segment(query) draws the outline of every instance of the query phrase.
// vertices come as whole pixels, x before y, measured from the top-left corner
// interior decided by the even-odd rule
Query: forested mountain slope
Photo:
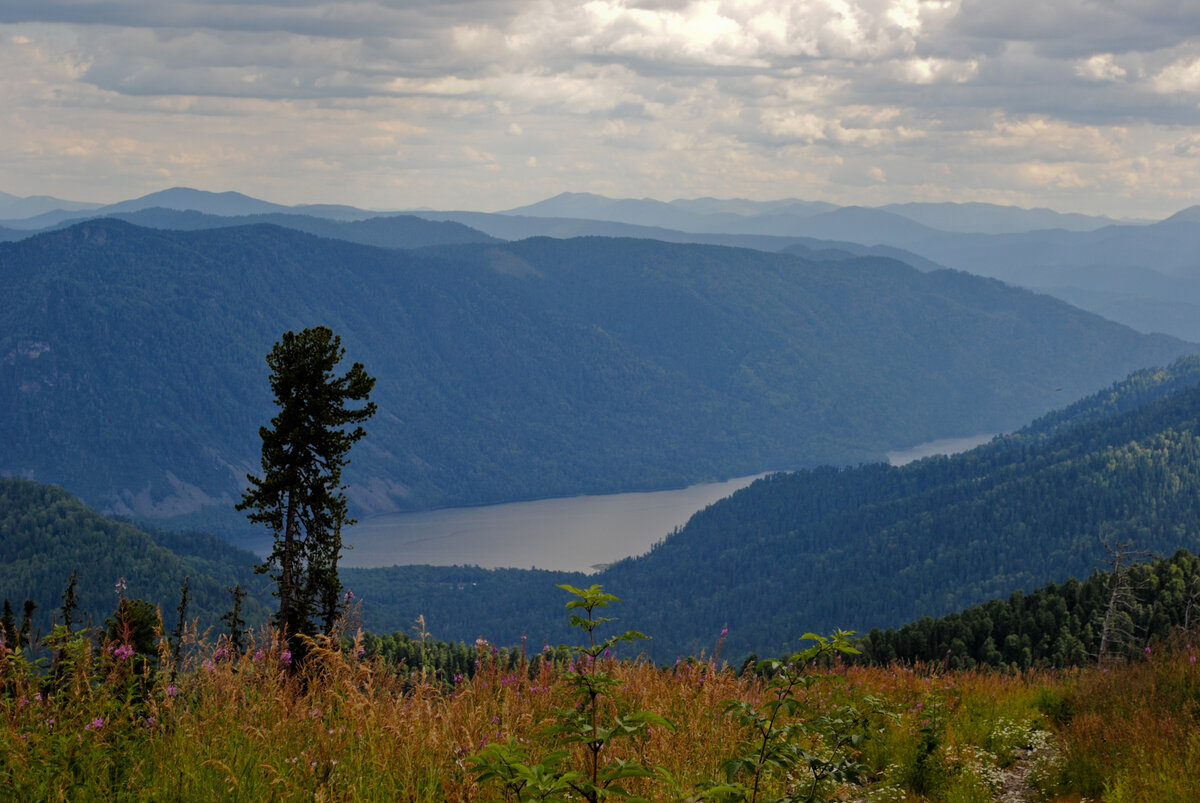
[[[258,429],[271,415],[264,356],[283,331],[321,324],[340,333],[349,355],[379,379],[374,398],[380,408],[346,475],[358,510],[379,511],[668,486],[771,469],[857,462],[928,439],[1010,429],[1067,399],[1076,398],[1142,365],[1162,363],[1194,347],[1174,339],[1141,335],[1045,297],[953,271],[923,273],[891,260],[865,259],[820,263],[748,250],[601,238],[448,246],[412,251],[373,248],[266,225],[188,232],[149,230],[113,220],[98,220],[0,247],[0,276],[7,293],[0,320],[0,471],[60,484],[99,508],[150,518],[231,506],[258,457]]]
[[[984,666],[1061,667],[1128,658],[1144,652],[1156,640],[1163,640],[1178,630],[1190,630],[1200,624],[1200,558],[1182,549],[1170,558],[1144,563],[1128,563],[1135,558],[1126,554],[1120,571],[1097,571],[1083,581],[1075,579],[984,603],[938,619],[926,617],[896,629],[874,630],[861,641],[863,660],[881,663],[900,661],[944,662],[950,668]]]
[[[27,598],[37,603],[36,621],[45,634],[60,605],[71,573],[77,571],[76,597],[79,607],[76,626],[101,625],[117,606],[116,582],[124,577],[127,597],[145,599],[161,607],[164,620],[174,625],[184,579],[189,581],[188,620],[198,619],[202,627],[215,626],[232,606],[232,596],[226,589],[240,583],[251,593],[243,602],[243,619],[254,625],[266,623],[266,601],[270,599],[266,578],[252,573],[254,556],[202,533],[149,532],[99,515],[59,488],[16,478],[0,478],[0,598],[8,598],[17,612]]]
[[[1019,432],[955,457],[930,458],[898,468],[879,464],[850,469],[823,468],[770,476],[701,512],[644,557],[625,560],[592,577],[423,567],[355,571],[351,582],[369,602],[379,596],[389,629],[422,613],[437,636],[458,640],[474,629],[503,643],[520,637],[560,639],[555,600],[543,601],[556,582],[598,582],[620,597],[622,621],[656,637],[648,649],[660,660],[712,647],[717,633],[728,624],[727,655],[783,651],[803,632],[895,626],[1072,577],[1086,577],[1107,558],[1106,543],[1131,540],[1140,548],[1163,554],[1200,547],[1200,360],[1190,356],[1167,369],[1142,372],[1060,414],[1052,415]]]

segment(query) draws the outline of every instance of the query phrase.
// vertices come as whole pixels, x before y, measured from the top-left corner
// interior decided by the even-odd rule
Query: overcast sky
[[[1161,217],[1200,201],[1200,6],[1195,0],[802,0],[795,2],[638,0],[0,0],[0,191],[108,202],[174,186],[243,192],[281,203],[338,202],[374,208],[504,209],[570,190],[624,197],[786,197],[872,205],[900,201],[984,201],[1133,217]]]

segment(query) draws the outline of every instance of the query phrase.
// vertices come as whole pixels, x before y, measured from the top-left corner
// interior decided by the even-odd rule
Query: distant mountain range
[[[660,227],[692,232],[752,233],[791,236],[801,220],[814,221],[818,226],[831,225],[829,216],[841,208],[834,204],[793,199],[763,202],[740,199],[725,200],[709,198],[662,202],[650,199],[613,199],[594,194],[567,192],[537,203],[508,210],[502,214],[531,217],[581,218]],[[1031,209],[980,203],[907,203],[886,205],[872,210],[862,207],[845,207],[849,209],[878,212],[877,222],[897,217],[945,232],[1010,233],[1047,229],[1089,231],[1120,222],[1111,218],[1059,213],[1045,208]]]
[[[117,220],[97,220],[0,246],[0,273],[7,291],[0,326],[0,472],[57,483],[103,510],[153,518],[229,509],[258,460],[257,428],[271,416],[264,356],[283,331],[324,323],[342,335],[351,357],[377,376],[380,411],[347,474],[358,510],[373,512],[681,485],[768,470],[877,459],[888,450],[938,438],[1008,430],[1068,399],[1078,397],[1140,366],[1167,361],[1196,347],[1171,338],[1141,335],[1043,296],[953,271],[920,272],[893,260],[863,257],[821,262],[751,250],[602,238],[446,245],[414,250],[380,249],[264,224],[187,232],[145,229]]]
[[[1110,218],[979,203],[902,203],[867,209],[794,199],[767,202],[706,198],[662,202],[649,199],[614,199],[587,193],[564,193],[546,200],[498,214],[424,210],[411,213],[428,219],[457,222],[496,238],[607,236],[651,238],[672,242],[697,242],[772,251],[803,247],[827,260],[840,254],[893,257],[926,271],[947,267],[996,278],[1051,295],[1144,332],[1162,332],[1190,340],[1200,340],[1200,264],[1195,256],[1200,240],[1200,210],[1187,209],[1163,221],[1121,221]],[[217,193],[175,188],[104,207],[42,198],[21,199],[0,195],[0,240],[12,240],[89,217],[141,213],[158,208],[235,218],[269,215],[288,215],[276,223],[312,232],[319,224],[299,222],[301,217],[348,222],[395,215],[336,205],[282,206],[233,192]],[[160,214],[133,219],[141,225],[195,228],[195,221],[171,220]],[[321,233],[367,242],[346,230],[341,233]]]

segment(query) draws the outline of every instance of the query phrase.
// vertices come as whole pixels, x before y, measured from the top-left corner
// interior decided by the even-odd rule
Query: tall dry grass
[[[14,653],[0,653],[0,798],[12,800],[255,800],[482,801],[503,799],[503,789],[472,774],[470,757],[488,743],[516,739],[535,758],[561,746],[545,731],[557,721],[557,710],[574,704],[559,664],[535,657],[511,671],[481,650],[476,675],[450,684],[359,655],[355,644],[316,643],[304,671],[294,675],[268,634],[260,634],[242,654],[233,655],[226,642],[197,640],[175,679],[114,649],[76,637],[67,645],[71,656],[59,682]],[[1195,768],[1200,765],[1200,693],[1192,649],[1184,643],[1154,649],[1146,662],[1100,670],[1024,673],[944,672],[938,667],[869,667],[834,665],[814,670],[820,681],[797,692],[797,719],[855,708],[870,715],[870,736],[856,754],[867,770],[862,786],[824,784],[820,793],[833,800],[995,801],[1023,771],[1024,792],[1047,799],[1200,800]],[[729,699],[763,705],[766,681],[702,658],[662,668],[643,661],[604,659],[618,684],[607,714],[646,710],[667,718],[675,727],[651,727],[644,737],[613,745],[623,758],[666,770],[675,782],[637,781],[631,787],[652,800],[697,800],[706,784],[724,779],[722,762],[755,749],[755,736],[722,713]],[[803,788],[797,779],[773,779],[762,791],[763,799]],[[816,737],[802,747],[817,754],[824,748]],[[569,761],[583,762],[579,745]]]

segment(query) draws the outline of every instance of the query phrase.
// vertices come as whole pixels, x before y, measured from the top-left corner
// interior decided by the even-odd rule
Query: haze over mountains
[[[850,207],[794,199],[766,202],[704,198],[662,202],[649,199],[613,199],[586,193],[564,193],[537,203],[499,213],[421,210],[411,213],[432,220],[457,222],[496,238],[604,236],[650,238],[673,242],[698,242],[775,251],[804,249],[821,260],[846,256],[891,256],[923,270],[950,267],[1037,290],[1145,332],[1161,332],[1194,341],[1200,337],[1200,214],[1191,208],[1162,221],[1132,221],[987,204],[921,203],[893,204],[876,208]],[[383,214],[339,205],[282,206],[235,193],[209,193],[179,187],[121,203],[89,209],[89,205],[60,202],[57,210],[47,211],[45,199],[0,198],[0,209],[24,210],[8,219],[0,210],[0,239],[17,240],[33,232],[95,215],[121,215],[144,226],[194,228],[202,224],[145,213],[155,207],[229,217],[290,215],[272,222],[328,236],[349,236],[317,230],[319,224],[302,222],[300,216],[341,221],[363,221]],[[386,238],[371,244],[391,245]]]
[[[257,427],[270,417],[263,357],[282,331],[323,323],[341,334],[350,355],[378,377],[379,414],[348,475],[359,511],[372,512],[672,486],[775,469],[879,459],[887,450],[937,438],[1003,431],[1144,365],[1163,363],[1195,347],[1169,337],[1142,335],[1045,297],[959,272],[921,272],[896,261],[866,258],[814,263],[789,254],[640,240],[592,238],[447,245],[414,250],[376,248],[264,224],[184,232],[148,229],[104,218],[0,245],[0,270],[10,294],[0,316],[1,472],[57,483],[102,509],[154,518],[229,507],[257,459]]]

